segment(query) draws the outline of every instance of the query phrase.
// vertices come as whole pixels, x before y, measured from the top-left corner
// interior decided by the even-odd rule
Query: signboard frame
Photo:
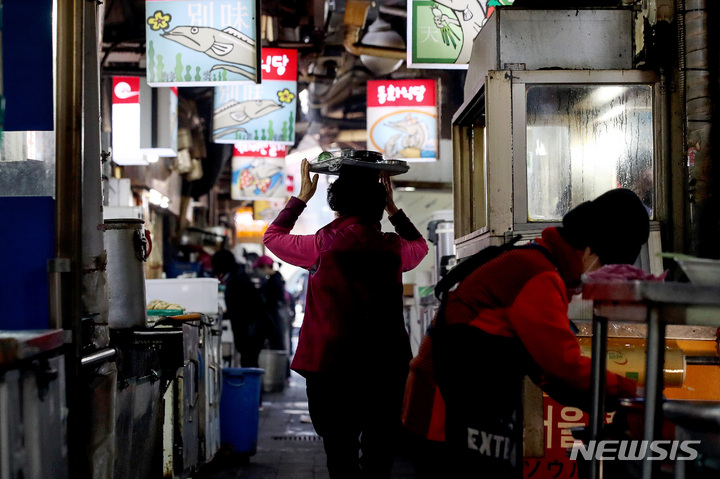
[[[147,0],[145,17],[146,35],[147,81],[151,87],[176,86],[214,86],[241,81],[262,83],[261,56],[261,0]],[[246,23],[242,19],[248,11],[251,18]]]

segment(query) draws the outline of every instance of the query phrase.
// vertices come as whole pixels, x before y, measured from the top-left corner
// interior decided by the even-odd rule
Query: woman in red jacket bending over
[[[290,235],[295,222],[316,191],[317,175],[310,179],[308,160],[303,160],[301,192],[293,197],[265,233],[263,243],[280,259],[303,268],[318,268],[309,278],[304,320],[291,368],[306,378],[310,415],[317,433],[323,437],[330,477],[335,479],[372,478],[390,478],[404,388],[411,351],[403,319],[402,272],[415,268],[429,251],[426,241],[406,216],[394,203],[389,178],[385,175],[379,180],[377,171],[356,167],[343,166],[339,178],[328,188],[328,203],[338,217],[313,235]],[[379,229],[384,209],[398,233],[384,233]]]
[[[479,267],[460,282],[457,288],[449,293],[445,311],[445,325],[432,333],[433,365],[436,379],[446,405],[445,437],[449,450],[448,476],[457,479],[475,478],[502,479],[522,478],[523,470],[522,442],[523,438],[522,403],[523,378],[527,375],[555,399],[564,404],[586,405],[591,375],[590,359],[581,355],[579,344],[570,327],[567,311],[570,294],[581,285],[581,276],[604,265],[634,263],[649,235],[649,216],[641,200],[628,189],[614,189],[577,206],[563,217],[562,226],[545,228],[531,246],[511,249]],[[605,392],[612,397],[635,397],[635,382],[607,371]]]

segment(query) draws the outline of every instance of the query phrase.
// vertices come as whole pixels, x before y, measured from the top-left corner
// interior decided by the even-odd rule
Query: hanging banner
[[[254,200],[263,199],[286,198],[285,177],[285,157],[270,156],[271,151],[269,147],[265,152],[268,156],[263,156],[258,152],[251,156],[234,148],[232,160],[232,173],[231,198],[236,200],[247,199]]]
[[[215,89],[213,124],[213,141],[217,143],[235,143],[239,141],[264,141],[277,142],[291,145],[295,143],[295,120],[297,96],[297,51],[271,48],[262,48],[262,60],[263,82],[259,85],[248,83],[221,86]]]
[[[367,128],[368,136],[367,143],[368,149],[379,151],[387,158],[410,160],[436,160],[438,156],[438,136],[436,88],[436,80],[421,79],[415,80],[367,81]]]
[[[260,48],[256,45],[260,30],[259,2],[255,0],[155,0],[146,2],[146,34],[147,80],[150,86],[207,86],[240,81],[261,82],[261,73],[258,69]]]
[[[112,115],[111,121],[112,127],[112,159],[116,164],[125,166],[130,165],[147,165],[148,163],[140,148],[141,124],[140,86],[141,82],[140,77],[116,76],[113,80]]]
[[[515,0],[409,0],[407,4],[408,12],[408,66],[412,68],[457,69],[467,69],[474,40],[497,6],[512,5]]]

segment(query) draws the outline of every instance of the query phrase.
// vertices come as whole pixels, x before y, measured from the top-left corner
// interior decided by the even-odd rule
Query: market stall
[[[592,355],[593,373],[591,385],[592,400],[588,441],[597,441],[601,436],[605,417],[604,396],[604,372],[607,366],[608,322],[641,323],[647,325],[646,373],[643,415],[643,435],[640,439],[651,441],[663,439],[662,432],[663,417],[668,416],[679,426],[695,421],[695,429],[718,430],[716,417],[720,408],[720,396],[710,397],[696,395],[693,402],[681,401],[664,401],[664,375],[666,326],[672,324],[720,327],[720,287],[687,283],[634,281],[615,283],[589,283],[584,287],[583,298],[593,300],[593,328]],[[647,479],[658,476],[662,461],[646,459],[642,463],[642,478]],[[599,462],[594,455],[591,460],[590,478],[599,477]],[[712,402],[697,403],[699,400]]]

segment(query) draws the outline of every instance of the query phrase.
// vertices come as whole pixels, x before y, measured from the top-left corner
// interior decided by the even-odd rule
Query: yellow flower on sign
[[[162,29],[164,30],[167,29],[172,18],[170,14],[165,14],[161,11],[156,11],[152,17],[148,18],[147,22],[151,27],[155,31]]]
[[[277,92],[279,100],[280,101],[284,103],[289,103],[294,99],[295,95],[286,88],[282,91]]]

